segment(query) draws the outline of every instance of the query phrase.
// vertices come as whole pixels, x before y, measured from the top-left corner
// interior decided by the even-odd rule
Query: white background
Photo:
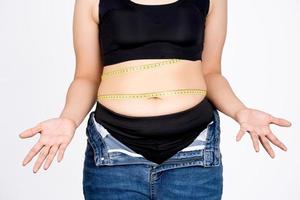
[[[72,80],[75,68],[75,58],[72,41],[72,22],[74,1],[47,0],[0,0],[0,86],[1,96],[0,111],[0,131],[1,135],[0,146],[1,157],[0,174],[0,199],[11,200],[54,200],[83,200],[81,183],[85,144],[85,135],[86,119],[77,130],[72,142],[67,149],[63,162],[57,163],[55,159],[47,171],[40,169],[36,175],[32,171],[35,158],[26,167],[22,167],[21,162],[31,147],[35,144],[39,136],[24,140],[18,138],[19,133],[40,121],[59,116],[63,108],[65,97],[68,87]],[[278,117],[286,118],[292,122],[292,127],[288,128],[270,125],[276,136],[284,142],[288,148],[287,153],[272,145],[276,155],[275,159],[271,159],[261,145],[259,153],[254,152],[250,135],[246,134],[238,144],[235,140],[239,125],[221,112],[221,149],[223,157],[224,173],[224,183],[223,200],[280,200],[284,199],[293,200],[300,199],[300,158],[299,154],[300,138],[299,115],[300,57],[299,53],[300,43],[300,14],[299,10],[300,4],[298,0],[254,0],[248,1],[228,0],[228,32],[223,54],[222,70],[237,95],[247,106],[265,111]]]

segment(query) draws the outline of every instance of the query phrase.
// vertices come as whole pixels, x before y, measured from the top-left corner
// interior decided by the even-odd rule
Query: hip
[[[209,123],[205,129],[200,132],[195,140],[187,146],[176,153],[161,164],[158,164],[146,159],[144,156],[136,152],[117,139],[103,126],[95,120],[95,111],[90,113],[86,130],[87,140],[85,154],[85,159],[90,159],[90,164],[97,166],[101,166],[106,165],[110,166],[114,165],[135,164],[145,164],[156,167],[158,169],[168,167],[174,168],[197,165],[208,167],[219,166],[222,162],[220,143],[221,138],[220,119],[217,109],[213,109],[213,120]]]
[[[111,135],[109,131],[99,123],[95,122],[94,112],[91,112],[86,130],[87,140],[85,154],[83,174],[83,189],[85,199],[125,199],[196,199],[219,200],[221,199],[223,188],[223,172],[222,157],[220,149],[220,121],[218,111],[214,110],[213,115],[213,119],[192,143],[179,151],[170,158],[160,164],[154,163],[126,146]]]

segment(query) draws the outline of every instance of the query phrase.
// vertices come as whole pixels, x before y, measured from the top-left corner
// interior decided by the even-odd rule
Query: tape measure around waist
[[[98,99],[124,99],[135,98],[133,99],[140,98],[145,98],[161,96],[174,95],[193,95],[191,94],[200,95],[206,95],[207,91],[202,89],[178,89],[176,90],[168,90],[152,92],[144,93],[122,94],[108,94],[98,95]]]
[[[176,59],[170,59],[158,62],[146,64],[138,66],[134,66],[120,69],[116,70],[114,70],[107,72],[103,72],[101,77],[104,79],[110,76],[124,74],[124,73],[128,73],[134,71],[139,71],[153,68],[162,66],[163,65],[176,63],[180,61],[182,59],[178,59],[174,58]]]

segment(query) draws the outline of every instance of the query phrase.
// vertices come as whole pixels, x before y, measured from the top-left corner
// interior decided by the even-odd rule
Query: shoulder
[[[209,8],[208,15],[212,13],[213,11],[214,10],[219,8],[222,9],[227,8],[227,0],[209,0],[210,4],[209,2]]]
[[[101,0],[88,0],[91,1],[91,13],[94,21],[98,24],[100,23],[99,11],[99,7],[100,3]]]
[[[99,2],[102,0],[75,0],[75,9],[82,15],[89,15],[92,19],[94,22],[99,23],[98,12],[98,8]]]

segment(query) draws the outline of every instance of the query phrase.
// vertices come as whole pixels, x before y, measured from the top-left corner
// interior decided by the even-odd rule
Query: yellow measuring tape
[[[98,95],[98,99],[116,99],[139,98],[145,98],[161,96],[168,95],[188,95],[192,94],[201,95],[206,95],[206,92],[208,91],[201,89],[179,89],[175,90],[168,90],[152,92],[145,93],[125,94],[110,94]]]
[[[145,98],[162,96],[171,95],[189,95],[193,94],[198,95],[206,95],[206,90],[200,89],[176,89],[174,90],[168,90],[152,92],[143,93],[119,94],[108,94],[98,95],[98,99],[127,99],[131,98],[135,99],[140,98]],[[168,64],[172,64],[180,61],[183,59],[179,59],[173,58],[175,59],[170,59],[158,62],[146,64],[143,65],[130,67],[111,71],[102,73],[102,79],[106,78],[113,75],[117,75],[127,73],[134,71],[144,70],[162,66],[163,65]]]
[[[126,68],[118,69],[119,70],[114,70],[107,72],[103,72],[101,77],[104,79],[110,76],[122,74],[127,73],[134,71],[139,71],[153,68],[163,66],[161,65],[172,64],[180,61],[182,59],[169,59],[162,61],[153,63],[145,64],[138,66],[134,66]]]

